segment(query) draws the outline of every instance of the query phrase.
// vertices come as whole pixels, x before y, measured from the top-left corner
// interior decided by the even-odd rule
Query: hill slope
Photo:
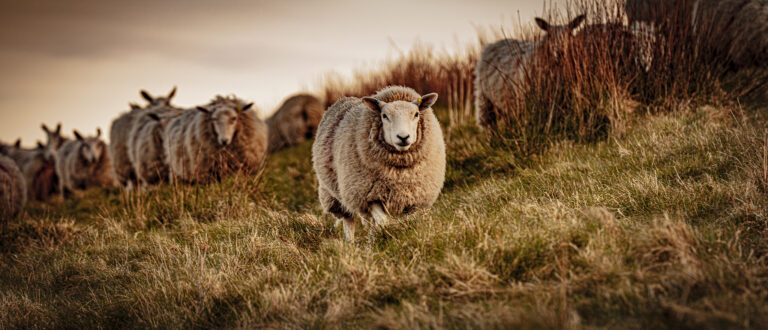
[[[449,133],[449,177],[443,194],[432,210],[400,219],[399,223],[349,245],[332,220],[320,215],[309,156],[310,142],[272,156],[261,178],[235,178],[216,186],[166,187],[137,197],[91,190],[78,199],[52,205],[35,205],[23,222],[4,234],[0,266],[0,328],[15,327],[275,327],[336,327],[339,321],[351,326],[432,327],[538,327],[605,326],[625,328],[722,326],[768,328],[767,199],[764,156],[765,141],[756,124],[710,106],[685,114],[642,118],[625,135],[585,146],[562,141],[536,158],[523,161],[484,145],[471,127]]]

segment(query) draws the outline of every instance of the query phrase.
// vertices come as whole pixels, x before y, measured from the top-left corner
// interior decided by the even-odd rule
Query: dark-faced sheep
[[[574,30],[584,22],[585,16],[581,15],[565,25],[555,26],[540,18],[536,18],[536,23],[547,34],[539,41],[527,41],[512,39],[504,39],[488,45],[484,48],[475,70],[475,107],[477,124],[483,127],[488,127],[494,125],[502,112],[511,111],[516,99],[525,92],[527,88],[525,81],[529,68],[542,60],[553,60],[563,55],[574,41]]]
[[[269,129],[269,152],[275,152],[287,147],[293,146],[307,140],[312,139],[322,117],[324,107],[321,101],[317,97],[307,94],[300,94],[288,98],[282,105],[266,122]]]
[[[17,217],[25,205],[27,198],[26,186],[24,177],[14,161],[6,156],[0,155],[0,222],[2,225],[2,231],[5,231],[8,221]]]
[[[97,135],[92,137],[83,137],[78,131],[74,131],[75,140],[66,141],[59,150],[56,160],[56,171],[59,177],[59,187],[60,193],[64,198],[68,194],[76,190],[83,189],[93,186],[109,187],[114,184],[114,177],[112,174],[110,160],[106,144],[101,138],[101,130],[97,128]]]
[[[129,191],[139,182],[129,157],[129,152],[128,145],[136,118],[145,113],[154,109],[163,109],[171,106],[171,101],[177,91],[175,86],[168,95],[163,97],[154,97],[144,90],[140,91],[141,96],[149,103],[146,107],[141,107],[132,103],[129,111],[122,114],[111,123],[110,134],[109,155],[112,165],[113,175],[119,185]]]
[[[171,178],[189,182],[204,182],[220,179],[224,176],[236,172],[250,173],[260,168],[265,158],[267,149],[267,127],[252,108],[252,103],[247,104],[235,98],[227,98],[219,96],[206,106],[201,106],[192,111],[185,111],[180,115],[171,119],[164,129],[164,145]]]
[[[386,225],[390,215],[396,215],[430,207],[436,200],[443,186],[446,165],[444,140],[440,126],[431,108],[437,99],[437,94],[433,93],[422,96],[409,87],[391,86],[379,91],[371,97],[360,98],[348,97],[340,99],[326,111],[320,124],[312,149],[312,161],[319,183],[318,194],[324,212],[331,214],[344,224],[345,237],[349,240],[354,239],[355,225],[354,214],[370,220],[377,225]]]

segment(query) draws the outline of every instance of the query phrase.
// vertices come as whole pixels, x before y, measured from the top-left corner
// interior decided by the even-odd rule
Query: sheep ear
[[[156,121],[160,121],[160,118],[157,114],[153,113],[149,113],[148,115],[151,119]]]
[[[82,141],[83,139],[81,135],[77,130],[73,130],[73,133],[77,140]]]
[[[134,103],[130,103],[131,111],[135,111],[140,109],[142,108],[138,105]]]
[[[362,100],[365,105],[372,110],[378,113],[382,111],[381,110],[386,103],[382,101],[376,99],[372,97],[364,97]]]
[[[45,148],[43,144],[39,141],[37,141],[37,148],[39,149],[43,149]]]
[[[56,135],[60,135],[62,127],[62,124],[61,123],[57,123],[57,126],[55,132]]]
[[[586,15],[583,14],[577,17],[568,24],[568,29],[572,31],[579,27],[585,20],[586,19]]]
[[[252,108],[253,104],[254,103],[250,103],[248,104],[247,104],[241,108],[241,112],[244,111],[246,111]]]
[[[428,93],[430,94],[423,95],[419,100],[419,110],[422,111],[429,108],[436,103],[436,102],[438,98],[438,94],[436,93]]]
[[[196,108],[197,110],[202,112],[205,113],[210,113],[210,110],[206,108],[201,106],[197,106]]]
[[[167,97],[168,103],[175,95],[177,90],[177,86],[174,86],[170,93],[169,93]]]
[[[543,30],[549,32],[550,28],[550,24],[542,18],[536,17],[535,20],[536,24]]]
[[[97,134],[96,136],[97,138],[100,137],[102,133],[101,129],[97,127]]]
[[[153,97],[149,95],[149,94],[147,91],[143,90],[141,90],[140,93],[142,97],[150,103],[153,103],[154,101]]]
[[[16,140],[13,146],[17,149],[21,148],[21,140],[20,138]]]
[[[51,133],[48,127],[44,124],[45,123],[41,124],[41,127],[43,131],[47,134],[51,134]]]

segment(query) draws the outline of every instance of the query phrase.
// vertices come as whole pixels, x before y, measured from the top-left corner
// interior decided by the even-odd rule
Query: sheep
[[[644,24],[634,24],[629,27],[620,24],[611,23],[607,24],[594,24],[586,26],[576,34],[576,38],[579,44],[584,45],[587,54],[593,54],[605,49],[609,52],[611,60],[616,61],[619,66],[626,68],[632,66],[636,66],[646,72],[650,70],[653,59],[653,46],[656,41],[655,29],[652,26]]]
[[[5,232],[6,227],[9,220],[16,218],[23,208],[26,203],[27,199],[26,185],[24,177],[17,165],[12,159],[4,155],[0,155],[0,221],[2,224],[2,232]]]
[[[59,191],[62,199],[72,192],[78,189],[84,189],[90,186],[95,186],[108,187],[112,186],[115,180],[110,169],[110,159],[106,144],[101,138],[101,129],[97,129],[97,134],[93,137],[84,137],[76,130],[73,132],[76,138],[75,140],[66,141],[61,147],[56,158],[56,171],[59,177]]]
[[[432,93],[421,96],[411,88],[399,86],[387,86],[372,96],[363,98],[347,97],[340,99],[326,111],[320,123],[312,149],[312,160],[319,184],[318,195],[323,211],[336,217],[338,223],[343,221],[345,237],[350,241],[354,239],[355,225],[354,214],[371,221],[377,226],[385,226],[389,221],[389,215],[397,215],[431,207],[441,192],[444,183],[446,166],[445,146],[440,125],[431,108],[437,99],[437,93]]]
[[[269,136],[269,152],[275,152],[313,138],[316,128],[321,120],[324,107],[322,103],[317,97],[307,94],[299,94],[288,98],[276,112],[271,117],[266,120]]]
[[[726,59],[733,69],[756,66],[764,68],[768,59],[768,6],[765,1],[755,0],[687,0],[673,1],[651,0],[628,0],[625,4],[625,10],[631,25],[640,22],[650,24],[664,31],[672,28],[681,29],[689,29],[695,37],[698,33],[703,38],[714,38],[713,51],[719,54],[727,55]]]
[[[29,149],[21,147],[21,141],[17,140],[15,144],[11,147],[5,147],[3,154],[14,160],[17,166],[24,176],[26,185],[25,190],[28,195],[27,199],[32,199],[42,201],[47,199],[52,194],[51,190],[55,188],[55,182],[52,181],[56,179],[54,152],[51,147],[38,142],[35,148]]]
[[[171,181],[179,180],[186,182],[207,182],[214,179],[219,180],[225,175],[238,171],[249,173],[260,168],[264,161],[267,149],[267,127],[252,108],[252,103],[247,104],[234,97],[227,98],[218,96],[206,106],[199,106],[193,111],[186,111],[170,120],[163,131],[166,162],[169,166]]]
[[[128,156],[139,183],[139,187],[143,190],[150,185],[156,184],[168,178],[168,166],[165,161],[166,159],[163,144],[163,134],[164,126],[172,116],[181,115],[181,110],[168,106],[163,107],[138,115],[129,136],[128,145]]]
[[[168,95],[164,97],[154,97],[144,90],[140,90],[140,95],[148,102],[147,106],[143,108],[134,104],[130,104],[131,108],[129,111],[122,114],[112,122],[110,130],[110,142],[108,150],[109,156],[112,163],[112,168],[113,174],[119,185],[129,192],[139,182],[129,157],[128,143],[135,119],[140,115],[152,109],[170,107],[172,98],[174,97],[177,90],[175,86]]]
[[[484,47],[481,57],[476,66],[475,71],[474,89],[476,118],[477,124],[482,128],[486,128],[495,124],[501,111],[510,111],[510,106],[526,89],[525,83],[528,67],[535,65],[535,61],[550,58],[557,58],[563,53],[568,51],[569,44],[574,41],[574,30],[584,22],[585,16],[581,15],[573,19],[568,25],[554,26],[539,17],[535,19],[537,25],[547,33],[540,41],[527,41],[512,39],[504,39]]]

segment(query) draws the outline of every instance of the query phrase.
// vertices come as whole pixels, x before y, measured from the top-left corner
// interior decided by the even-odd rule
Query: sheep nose
[[[402,141],[400,142],[406,143],[408,140],[410,136],[411,135],[408,135],[402,136],[398,134],[397,137]]]
[[[229,144],[229,140],[222,140],[220,141],[223,146],[227,146]]]

